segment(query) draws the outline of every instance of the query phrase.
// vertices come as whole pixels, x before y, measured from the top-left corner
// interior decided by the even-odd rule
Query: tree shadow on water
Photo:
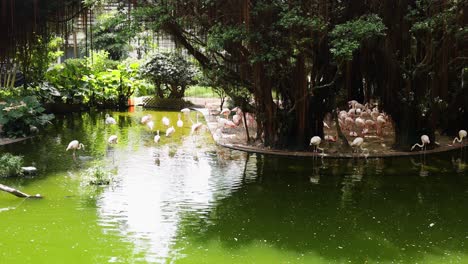
[[[465,243],[468,236],[466,225],[468,221],[468,213],[466,209],[468,184],[467,174],[461,175],[454,173],[450,167],[434,170],[426,177],[421,177],[418,172],[418,168],[413,166],[408,159],[376,160],[325,161],[318,170],[320,175],[318,182],[310,182],[310,177],[317,173],[317,169],[312,167],[310,161],[284,158],[263,157],[256,159],[257,176],[255,181],[245,182],[242,187],[234,191],[230,196],[218,201],[212,212],[213,217],[208,221],[201,221],[196,225],[187,226],[182,232],[188,233],[200,244],[219,239],[226,249],[231,250],[247,247],[256,241],[262,241],[273,246],[279,250],[286,250],[302,254],[315,253],[332,262],[348,262],[355,263],[396,261],[402,263],[412,263],[423,260],[431,255],[442,258],[449,254],[459,255],[468,252],[468,247]],[[446,160],[434,159],[433,163],[440,167],[447,165]]]

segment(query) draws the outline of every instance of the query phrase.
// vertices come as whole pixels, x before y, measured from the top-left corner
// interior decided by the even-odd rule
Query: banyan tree
[[[306,149],[312,135],[323,136],[323,120],[325,114],[353,99],[365,102],[371,99],[380,103],[380,107],[392,116],[395,123],[395,147],[405,149],[418,140],[420,133],[427,133],[433,139],[436,128],[446,133],[453,133],[463,123],[468,124],[466,108],[468,96],[463,80],[466,76],[466,19],[464,15],[467,5],[466,1],[391,0],[377,1],[331,1],[327,0],[285,1],[240,0],[228,1],[185,1],[138,1],[139,7],[136,13],[142,23],[151,29],[169,34],[199,62],[206,72],[215,72],[218,78],[222,77],[227,87],[243,87],[252,95],[259,125],[257,136],[262,138],[265,145],[271,147],[299,149]]]

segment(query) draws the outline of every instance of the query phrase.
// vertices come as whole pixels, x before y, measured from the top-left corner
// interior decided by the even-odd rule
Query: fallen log
[[[10,193],[18,197],[25,198],[43,198],[40,194],[32,195],[27,194],[18,190],[2,184],[0,184],[0,190],[3,191]]]

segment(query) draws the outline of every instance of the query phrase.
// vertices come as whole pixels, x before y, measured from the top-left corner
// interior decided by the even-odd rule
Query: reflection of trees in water
[[[211,215],[215,216],[201,226],[187,226],[180,235],[195,239],[194,243],[204,243],[211,240],[220,240],[226,248],[248,247],[255,241],[266,241],[280,250],[288,250],[300,253],[314,252],[326,258],[336,261],[347,260],[358,263],[369,261],[399,261],[413,263],[431,254],[438,256],[450,252],[463,254],[468,248],[466,244],[466,223],[468,219],[468,212],[464,209],[468,199],[465,194],[468,184],[468,179],[464,179],[447,172],[447,161],[433,160],[434,164],[445,165],[444,169],[422,178],[415,172],[408,159],[343,161],[326,160],[327,166],[317,172],[317,168],[310,166],[311,162],[307,160],[258,156],[255,161],[257,176],[255,181],[247,182],[229,196],[218,201]],[[320,175],[319,184],[310,184],[310,175]]]

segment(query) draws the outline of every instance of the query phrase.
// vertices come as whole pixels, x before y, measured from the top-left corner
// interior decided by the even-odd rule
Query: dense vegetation
[[[9,153],[5,153],[5,154],[0,155],[0,178],[3,177],[7,177],[20,175],[22,172],[23,161],[23,157],[21,156],[16,156]]]
[[[428,1],[424,0],[392,1],[313,1],[166,1],[162,2],[140,1],[136,15],[150,29],[167,33],[174,37],[179,44],[195,57],[208,76],[216,76],[217,80],[232,95],[244,88],[255,98],[254,106],[261,126],[257,136],[263,135],[265,145],[273,147],[305,148],[312,135],[323,135],[323,116],[349,100],[354,99],[364,102],[373,99],[379,101],[383,109],[391,115],[395,122],[397,147],[404,148],[417,141],[420,133],[427,133],[433,139],[435,130],[439,129],[451,134],[463,123],[468,123],[466,108],[468,99],[467,88],[460,85],[466,76],[466,46],[462,44],[466,34],[464,19],[465,1]],[[276,104],[271,92],[275,92],[283,105]]]
[[[118,3],[118,12],[98,14],[94,29],[89,27],[84,44],[85,58],[70,59],[60,64],[55,64],[59,42],[53,42],[53,32],[67,32],[68,25],[46,34],[29,34],[20,41],[25,52],[15,52],[18,63],[25,78],[26,95],[31,94],[39,97],[42,103],[72,103],[95,107],[125,107],[128,98],[135,93],[142,94],[153,92],[160,98],[181,98],[187,87],[198,82],[202,85],[211,87],[221,97],[228,95],[234,103],[246,110],[255,112],[258,124],[257,139],[262,140],[265,146],[279,148],[306,149],[313,135],[323,136],[323,121],[326,113],[335,113],[337,106],[343,108],[349,100],[378,102],[380,108],[392,116],[394,122],[396,148],[407,149],[424,133],[434,142],[435,130],[452,135],[464,124],[468,123],[468,93],[466,85],[466,33],[464,13],[467,7],[466,1],[434,1],[422,0],[390,1],[327,1],[323,0],[291,1],[197,1],[145,1],[121,1],[87,0],[81,13],[87,16],[94,12],[102,12],[102,5],[108,2]],[[155,52],[154,34],[170,35],[177,47],[172,52]],[[56,10],[57,6],[51,5],[50,10],[40,1],[40,7],[50,12]],[[73,10],[82,5],[72,2],[68,10]],[[5,50],[2,54],[12,54],[9,48]],[[133,52],[134,59],[125,59]]]

